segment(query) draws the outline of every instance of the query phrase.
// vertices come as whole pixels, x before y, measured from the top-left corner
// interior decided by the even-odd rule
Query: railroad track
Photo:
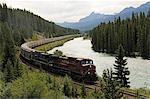
[[[144,95],[138,94],[138,93],[125,90],[121,90],[122,94],[123,92],[123,96],[125,99],[149,99]],[[95,84],[96,85],[86,85],[84,86],[88,89],[90,89],[94,90],[100,88],[100,86]],[[82,86],[83,84],[76,82],[73,83],[80,86]],[[138,97],[139,98],[137,98],[137,97]]]
[[[138,99],[148,99],[146,96],[139,94],[138,93],[125,90],[122,90],[123,95],[125,98],[126,99],[137,99],[138,96]],[[21,61],[25,64],[29,66],[30,66],[30,68],[36,69],[40,69],[36,67],[38,66],[33,65],[35,64],[30,63],[22,58],[23,57],[20,57]],[[86,84],[85,85],[86,89],[89,89],[94,90],[99,88],[101,87],[97,84],[92,85]],[[84,84],[74,81],[72,82],[76,85],[81,86]],[[45,70],[47,72],[54,75],[58,75],[53,73],[52,73]]]
[[[28,51],[28,53],[26,54],[37,51],[32,48],[39,46],[40,45],[46,44],[50,42],[52,42],[56,40],[59,40],[67,37],[64,36],[64,37],[60,37],[51,39],[48,39],[36,41],[31,41],[33,42],[23,44],[22,47],[24,50]],[[137,99],[137,96],[140,97],[138,99],[148,99],[146,96],[138,94],[134,92],[131,92],[126,90],[122,90],[123,95],[125,98],[126,99]],[[40,68],[34,64],[30,62],[31,61],[27,59],[23,59],[22,57],[19,58],[23,61],[22,62],[30,66],[30,68],[34,68],[42,70],[41,69],[43,68]],[[99,88],[101,87],[97,84],[91,85],[85,84],[85,86],[87,89],[91,89],[94,90]],[[74,81],[74,84],[81,86],[82,86],[82,84],[78,82]],[[44,69],[45,71],[54,75],[55,75],[57,74],[52,73],[49,71]]]

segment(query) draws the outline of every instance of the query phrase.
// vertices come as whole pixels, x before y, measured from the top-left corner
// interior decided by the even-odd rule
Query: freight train
[[[58,73],[56,74],[66,75],[66,74],[70,76],[71,78],[75,80],[80,81],[87,83],[94,83],[97,79],[96,71],[96,67],[91,59],[82,58],[78,58],[62,56],[57,56],[53,54],[49,54],[42,51],[35,50],[34,48],[41,45],[52,42],[66,38],[70,36],[70,35],[68,36],[59,37],[47,39],[37,41],[33,41],[25,43],[21,45],[21,52],[20,56],[25,60],[31,63],[39,68],[43,69],[49,72]]]

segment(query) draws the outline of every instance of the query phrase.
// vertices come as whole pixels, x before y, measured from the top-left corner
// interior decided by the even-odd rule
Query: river
[[[66,42],[63,46],[57,47],[49,51],[48,52],[48,53],[52,53],[57,49],[62,51],[64,55],[68,56],[84,58],[89,58],[93,60],[95,65],[96,65],[96,71],[99,76],[101,76],[103,72],[103,70],[109,68],[113,68],[113,65],[115,61],[115,57],[107,54],[102,53],[94,52],[91,47],[92,47],[90,40],[83,40],[83,39],[81,36],[80,38],[76,38],[70,41]],[[127,63],[128,61],[127,67],[129,67],[130,72],[129,81],[130,79],[130,84],[132,88],[141,88],[145,87],[150,88],[150,60],[143,60],[143,59],[139,57],[138,58],[134,58],[124,57],[127,58]]]

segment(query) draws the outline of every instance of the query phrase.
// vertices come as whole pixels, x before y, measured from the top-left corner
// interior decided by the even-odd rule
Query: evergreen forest
[[[108,23],[102,23],[96,27],[92,30],[90,32],[91,38],[92,36],[92,41],[93,49],[98,52],[103,52],[111,54],[116,54],[116,51],[119,45],[121,45],[124,47],[125,51],[125,56],[133,57],[140,56],[145,59],[149,59],[150,57],[150,10],[146,13],[141,12],[140,14],[132,13],[132,17],[131,18],[123,19],[123,20],[119,17],[112,22],[109,21]]]
[[[0,4],[0,28],[3,28],[2,27],[3,23],[7,23],[10,30],[11,31],[10,36],[11,34],[14,41],[16,43],[14,44],[21,43],[19,42],[23,39],[28,39],[32,37],[34,33],[37,33],[43,36],[48,38],[51,37],[60,36],[70,34],[79,33],[79,31],[78,30],[74,30],[69,28],[66,28],[56,25],[54,22],[46,20],[39,16],[34,14],[31,12],[24,9],[25,10],[10,8],[8,8],[6,4]],[[2,30],[3,29],[0,29],[0,42],[2,42],[4,38],[4,34]]]
[[[120,18],[116,19],[114,22],[104,23],[93,29],[91,33],[93,48],[96,51],[101,52],[112,53],[110,54],[117,53],[116,58],[114,66],[114,71],[111,69],[104,70],[102,77],[98,77],[97,83],[100,87],[94,89],[96,90],[87,89],[85,84],[81,82],[82,87],[75,84],[71,78],[66,75],[65,77],[60,76],[49,73],[41,69],[37,69],[27,65],[22,62],[19,57],[20,53],[20,45],[26,41],[37,40],[39,36],[44,38],[48,38],[53,37],[65,35],[75,34],[79,33],[79,30],[67,28],[62,27],[57,25],[53,22],[48,21],[37,15],[36,15],[29,11],[18,9],[8,8],[6,4],[0,4],[0,99],[76,99],[119,99],[123,96],[121,90],[125,89],[130,87],[130,81],[129,77],[130,73],[127,66],[127,61],[123,56],[132,56],[136,54],[136,53],[144,58],[148,59],[150,56],[150,10],[148,14],[141,13],[141,15],[133,14],[132,19],[121,20]],[[138,89],[134,92],[145,93],[143,94],[149,97],[150,91],[145,89]],[[53,42],[49,48],[50,49],[54,48],[57,45],[61,45],[66,41]],[[63,56],[63,52],[56,50],[55,55]]]

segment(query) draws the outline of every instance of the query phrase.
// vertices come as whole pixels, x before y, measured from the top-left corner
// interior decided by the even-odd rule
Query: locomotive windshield
[[[81,61],[81,64],[93,64],[93,61],[91,60],[85,60]]]

